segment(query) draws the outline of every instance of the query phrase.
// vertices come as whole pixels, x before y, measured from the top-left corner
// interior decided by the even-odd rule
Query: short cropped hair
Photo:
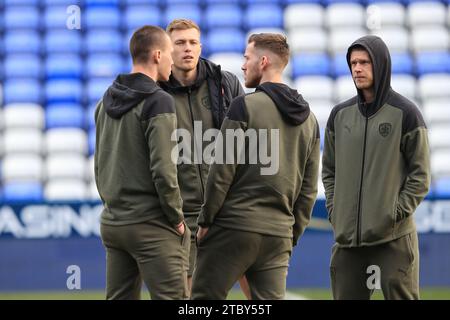
[[[195,29],[200,33],[201,33],[200,27],[193,21],[188,19],[175,19],[167,26],[166,31],[169,35],[174,31],[176,30],[180,30]]]
[[[164,48],[165,44],[164,39],[165,32],[162,28],[155,26],[145,25],[134,32],[131,38],[129,48],[133,63],[134,64],[146,63],[148,61],[150,52],[154,49],[159,47]]]
[[[248,43],[254,43],[254,48],[266,49],[280,57],[281,60],[285,67],[289,61],[290,52],[289,47],[286,36],[281,34],[271,33],[260,33],[258,34],[253,34],[248,38]]]

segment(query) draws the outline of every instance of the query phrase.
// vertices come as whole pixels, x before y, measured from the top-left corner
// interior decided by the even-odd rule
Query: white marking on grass
[[[302,295],[293,293],[288,291],[286,291],[285,298],[285,300],[309,300],[308,298]]]

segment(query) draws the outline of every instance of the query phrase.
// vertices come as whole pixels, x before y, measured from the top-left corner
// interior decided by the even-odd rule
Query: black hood
[[[308,117],[310,113],[309,105],[297,91],[297,90],[291,88],[284,84],[278,83],[266,82],[259,85],[256,89],[256,91],[262,91],[266,93],[272,100],[275,104],[285,120],[289,123],[293,125],[299,125],[303,123]]]
[[[384,104],[387,100],[391,91],[391,57],[388,48],[381,38],[373,35],[369,35],[357,39],[348,49],[346,59],[351,72],[350,58],[351,52],[355,47],[363,47],[368,52],[372,62],[375,99],[370,103],[365,103],[364,97],[361,90],[357,89],[358,95],[358,102],[361,112],[367,116],[370,116],[376,113]]]
[[[123,115],[136,106],[143,100],[156,91],[160,89],[155,82],[149,77],[141,73],[134,73],[132,74],[122,74],[118,76],[110,87],[108,88],[103,97],[103,103],[107,114],[111,117],[117,119],[121,118]]]
[[[183,86],[171,73],[169,80],[166,82],[160,82],[160,86],[165,90],[171,92],[182,92],[197,88],[201,86],[204,80],[218,73],[220,74],[220,67],[209,61],[203,58],[199,58],[197,66],[197,77],[195,81],[192,85],[188,86]]]

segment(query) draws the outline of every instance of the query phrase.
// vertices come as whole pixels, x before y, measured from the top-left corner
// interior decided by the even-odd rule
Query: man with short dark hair
[[[187,259],[189,247],[190,230],[185,226],[182,210],[182,202],[178,185],[176,165],[171,159],[171,153],[177,144],[171,141],[171,134],[177,128],[174,101],[171,96],[157,86],[156,81],[167,81],[171,72],[172,56],[172,46],[169,37],[160,27],[144,26],[134,33],[130,42],[130,50],[133,61],[133,67],[130,74],[120,74],[106,92],[97,107],[95,115],[96,128],[95,175],[98,190],[104,206],[101,216],[101,237],[107,253],[107,268],[106,299],[140,299],[142,279],[149,290],[152,299],[187,299]]]
[[[332,290],[335,299],[369,299],[374,289],[380,286],[386,299],[419,299],[419,255],[417,234],[413,213],[427,194],[430,182],[429,151],[426,126],[419,110],[414,104],[391,88],[391,61],[388,49],[380,37],[366,36],[355,41],[347,50],[347,60],[357,91],[356,96],[335,106],[330,115],[325,133],[322,176],[326,195],[326,204],[333,229],[336,243],[333,247],[330,268]]]
[[[307,103],[297,91],[282,83],[282,73],[288,62],[289,48],[285,37],[277,34],[257,34],[249,37],[243,68],[246,87],[256,87],[256,92],[234,99],[221,128],[221,138],[216,140],[215,161],[211,166],[206,188],[205,201],[198,220],[199,228],[197,233],[198,249],[197,265],[193,279],[193,299],[225,299],[234,282],[244,273],[248,281],[252,299],[284,299],[288,264],[292,250],[308,224],[316,197],[320,148],[319,126]]]

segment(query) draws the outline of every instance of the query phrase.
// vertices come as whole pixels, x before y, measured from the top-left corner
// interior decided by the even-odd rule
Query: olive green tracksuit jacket
[[[191,154],[180,149],[180,157],[181,163],[178,164],[178,179],[183,202],[183,212],[185,216],[197,218],[204,200],[205,188],[209,170],[209,164],[202,159],[204,148],[212,142],[200,141],[200,143],[192,144],[195,138],[194,131],[196,127],[200,140],[207,129],[219,129],[231,102],[233,98],[245,94],[236,76],[229,72],[221,70],[221,67],[201,57],[197,67],[198,72],[196,82],[190,86],[182,86],[172,75],[167,83],[166,81],[159,85],[174,98],[177,117],[178,129],[187,130],[191,137],[190,145]],[[194,162],[194,154],[200,161]]]
[[[356,46],[361,46],[367,51],[372,60],[375,97],[373,103],[365,103],[362,92],[358,90],[358,95],[334,107],[330,115],[325,132],[325,141],[323,153],[323,170],[322,175],[326,196],[326,203],[336,242],[343,247],[369,246],[383,243],[399,238],[416,230],[413,215],[414,211],[427,194],[430,182],[429,153],[427,130],[421,113],[413,103],[393,90],[390,85],[391,73],[391,63],[388,49],[378,37],[368,35],[353,43],[346,56],[349,63],[351,50]]]
[[[119,75],[114,82],[108,89],[97,107],[95,115],[96,127],[95,175],[98,190],[104,205],[104,209],[101,216],[101,223],[108,225],[124,225],[138,223],[165,216],[173,226],[183,221],[182,202],[178,185],[176,163],[171,158],[171,153],[177,142],[171,142],[171,134],[177,127],[174,103],[172,97],[160,89],[152,79],[141,73]]]
[[[320,136],[318,124],[306,101],[294,90],[285,85],[266,82],[257,87],[256,92],[236,98],[232,103],[230,110],[220,130],[223,137],[224,159],[230,150],[226,150],[227,130],[241,129],[247,134],[254,130],[260,133],[267,129],[267,150],[259,139],[258,151],[250,147],[250,142],[246,143],[245,164],[237,163],[238,158],[235,154],[233,163],[212,164],[207,183],[205,201],[198,220],[199,226],[206,227],[215,224],[224,228],[259,233],[264,235],[291,238],[294,246],[309,222],[317,193],[318,168],[320,159]],[[250,157],[259,152],[266,152],[270,155],[278,154],[278,170],[263,175],[261,169],[270,167],[270,164],[263,164],[260,157],[255,165],[250,162]],[[272,130],[278,130],[279,139],[272,144],[271,139],[276,136]]]

